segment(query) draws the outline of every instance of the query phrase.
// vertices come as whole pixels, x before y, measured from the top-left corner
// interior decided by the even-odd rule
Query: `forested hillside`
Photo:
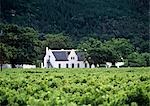
[[[32,36],[36,39],[40,40],[39,47],[38,51],[43,51],[47,45],[50,49],[71,48],[77,48],[79,43],[83,43],[84,40],[88,45],[90,40],[86,42],[86,40],[91,37],[99,40],[104,44],[104,48],[107,44],[106,40],[109,41],[113,38],[123,38],[127,39],[122,42],[127,42],[127,40],[133,45],[132,52],[145,53],[149,53],[149,19],[149,0],[89,0],[1,0],[1,11],[0,13],[1,17],[1,21],[0,30],[3,30],[4,39],[1,42],[3,43],[3,47],[6,48],[5,46],[9,46],[17,48],[18,51],[14,51],[20,54],[20,50],[18,49],[18,45],[16,45],[16,42],[20,42],[24,41],[24,39],[25,35],[29,37],[25,38],[29,40],[25,43],[21,43],[19,46],[21,49],[24,44],[22,55],[27,57],[28,51],[25,44],[28,43],[31,45],[28,48],[32,45],[36,45],[35,42],[30,42],[30,37],[31,36],[36,34],[38,36]],[[112,44],[108,43],[108,45],[116,44],[117,40],[111,40]],[[15,24],[19,26],[11,26],[11,24]],[[112,47],[114,51],[119,50]],[[11,50],[2,50],[7,51],[15,50],[11,48]],[[13,42],[8,42],[8,40],[15,41]],[[39,59],[41,59],[43,55],[40,57],[38,56]],[[9,36],[17,36],[15,38]],[[104,49],[106,53],[108,53],[106,49]],[[121,49],[121,53],[125,52]],[[41,54],[41,52],[38,52],[38,54]],[[27,27],[32,27],[31,28],[25,28]],[[135,56],[133,54],[131,57]],[[102,54],[104,53],[100,51]]]
[[[60,33],[62,32],[78,40],[80,38],[90,36],[94,36],[99,38],[102,40],[107,40],[113,37],[122,37],[130,39],[132,43],[143,50],[144,52],[143,47],[148,49],[148,42],[147,42],[149,34],[148,29],[148,16],[149,0],[94,0],[1,0],[2,5],[1,9],[2,23],[12,23],[23,26],[29,26],[34,28],[42,33]]]

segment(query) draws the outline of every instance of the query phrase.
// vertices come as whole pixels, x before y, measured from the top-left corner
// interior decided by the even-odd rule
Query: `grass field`
[[[25,105],[32,106],[81,106],[85,105],[92,106],[99,106],[97,105],[104,106],[150,106],[150,68],[119,68],[121,69],[112,68],[108,69],[104,68],[100,68],[98,69],[4,69],[0,74],[0,106],[7,106],[5,105],[14,106],[27,106]]]

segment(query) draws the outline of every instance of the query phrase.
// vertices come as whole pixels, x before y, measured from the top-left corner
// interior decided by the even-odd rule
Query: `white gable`
[[[78,59],[77,54],[76,54],[74,49],[72,49],[68,57],[68,60],[71,61],[78,61]]]

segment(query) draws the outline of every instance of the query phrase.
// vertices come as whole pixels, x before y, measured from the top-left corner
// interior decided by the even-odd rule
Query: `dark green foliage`
[[[86,50],[87,52],[87,60],[92,64],[96,64],[94,65],[101,64],[107,62],[112,62],[113,64],[118,61],[124,61],[124,59],[127,59],[128,55],[132,53],[134,51],[133,46],[129,41],[129,40],[123,38],[121,39],[122,38],[114,39],[114,38],[110,40],[103,43],[100,40],[92,38],[90,38],[88,39],[84,41],[83,40],[81,44],[79,44],[78,48],[84,51]]]
[[[139,67],[140,66],[147,66],[146,63],[144,56],[141,56],[143,55],[136,52],[131,53],[128,57],[128,65],[131,66]]]
[[[148,17],[149,5],[149,0],[114,0],[116,1],[108,0],[1,0],[1,15],[3,23],[10,23],[17,24],[23,26],[28,26],[32,27],[40,32],[45,33],[64,33],[72,38],[77,41],[84,37],[90,36],[94,34],[95,37],[101,38],[101,40],[108,40],[113,37],[121,37],[131,39],[132,43],[137,47],[137,50],[144,52],[148,52],[147,47],[149,47],[148,43],[149,33],[149,21]]]
[[[9,63],[18,64],[27,63],[39,65],[43,58],[45,53],[45,47],[47,46],[51,49],[66,49],[77,48],[78,44],[83,46],[78,49],[87,49],[87,58],[90,63],[95,65],[109,61],[114,63],[117,61],[122,61],[121,58],[123,58],[126,63],[126,66],[150,66],[149,45],[149,19],[148,15],[149,7],[149,0],[114,0],[116,1],[108,0],[1,0],[1,13],[0,11],[1,19],[0,30],[3,30],[3,34],[0,38],[2,39],[0,43],[2,45],[0,53],[1,55],[1,63]]]
[[[49,47],[51,49],[63,49],[61,48],[65,49],[73,47],[72,46],[71,40],[68,36],[64,36],[61,32],[60,34],[53,34],[55,35],[51,34],[48,34],[45,36],[45,40],[42,42],[45,50],[46,47]]]
[[[2,52],[2,57],[5,57],[4,61],[11,63],[12,65],[17,64],[30,63],[30,64],[34,63],[34,62],[37,58],[37,56],[39,52],[39,43],[38,36],[37,32],[33,29],[28,27],[20,27],[16,25],[5,25],[1,24],[0,27],[3,31],[3,33],[0,37],[2,45],[2,49],[1,54]]]
[[[132,104],[130,103],[134,102],[139,106],[149,106],[150,104],[150,100],[148,96],[142,91],[143,90],[138,88],[135,92],[133,92],[128,95],[127,94],[127,98],[125,102],[127,104]]]
[[[142,57],[143,56],[146,63],[145,62],[146,66],[150,66],[150,53],[142,53]]]

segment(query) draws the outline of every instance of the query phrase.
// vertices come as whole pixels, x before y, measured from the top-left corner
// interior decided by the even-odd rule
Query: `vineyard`
[[[0,106],[27,106],[25,105],[32,106],[87,106],[85,105],[92,106],[150,106],[150,68],[119,68],[121,69],[111,68],[109,69],[103,68],[95,69],[4,69],[0,74]]]

